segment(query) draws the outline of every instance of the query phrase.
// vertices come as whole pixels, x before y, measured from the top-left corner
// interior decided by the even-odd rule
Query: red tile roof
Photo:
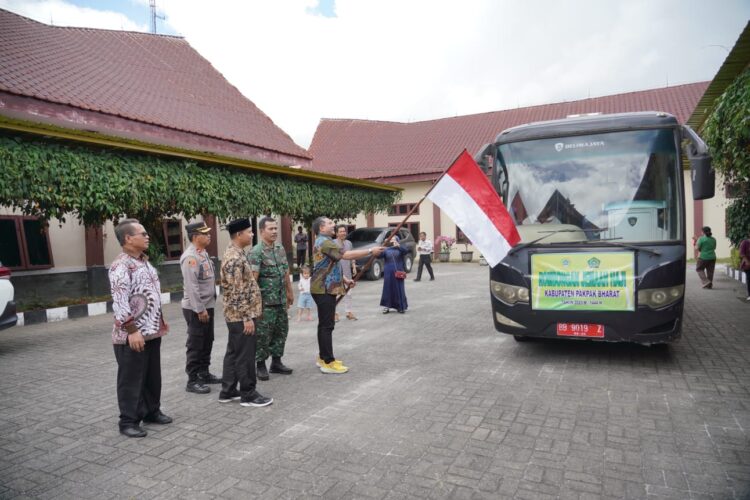
[[[662,111],[675,115],[680,123],[685,123],[710,82],[700,82],[685,85],[613,95],[576,101],[551,104],[464,116],[411,123],[386,122],[348,119],[323,119],[319,124],[309,150],[313,157],[313,170],[351,177],[382,180],[386,182],[432,179],[444,170],[465,147],[473,155],[485,144],[492,141],[498,133],[510,127],[532,122],[564,118],[569,115],[598,112],[607,113],[646,111]]]
[[[49,26],[0,9],[0,90],[14,94],[125,118],[139,122],[257,147],[309,159],[309,154],[299,146],[266,115],[232,85],[182,38],[133,32]]]

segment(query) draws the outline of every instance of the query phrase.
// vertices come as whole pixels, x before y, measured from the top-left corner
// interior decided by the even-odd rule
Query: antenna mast
[[[157,14],[156,7],[156,0],[149,0],[150,9],[151,15],[151,33],[155,34],[157,33],[156,20],[158,19],[165,20],[165,16]]]

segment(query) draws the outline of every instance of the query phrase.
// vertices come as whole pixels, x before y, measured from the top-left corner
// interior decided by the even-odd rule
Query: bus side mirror
[[[701,200],[711,198],[715,195],[715,172],[711,164],[711,158],[708,154],[695,157],[689,157],[691,168],[691,174],[693,197],[694,200]]]
[[[708,199],[713,197],[715,193],[715,171],[712,166],[711,159],[707,146],[704,142],[689,126],[683,125],[682,130],[682,138],[687,141],[684,147],[685,153],[690,162],[693,199],[698,200]]]

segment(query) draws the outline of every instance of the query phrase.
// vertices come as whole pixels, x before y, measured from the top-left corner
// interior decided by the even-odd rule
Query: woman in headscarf
[[[392,245],[385,250],[384,254],[384,281],[380,305],[384,308],[382,313],[386,314],[390,312],[390,309],[396,309],[399,313],[403,313],[408,309],[408,305],[404,285],[405,279],[404,256],[410,251],[400,246],[399,238],[395,236],[392,240]]]

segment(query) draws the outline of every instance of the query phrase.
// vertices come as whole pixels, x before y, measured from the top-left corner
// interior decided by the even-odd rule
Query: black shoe
[[[435,279],[436,278],[432,277],[431,276],[430,281],[434,281]]]
[[[415,279],[412,281],[418,282],[422,280],[418,278],[416,279]]]
[[[255,390],[248,398],[241,398],[240,404],[243,406],[260,407],[268,406],[273,403],[273,399],[268,397],[263,396]]]
[[[256,361],[256,373],[259,380],[265,381],[269,381],[269,374],[266,367],[265,361]]]
[[[269,371],[273,373],[288,375],[293,373],[293,369],[288,367],[283,364],[280,358],[274,358],[271,363]]]
[[[382,312],[384,314],[388,314],[390,312],[389,308],[384,308]]]
[[[130,438],[138,438],[147,436],[147,432],[139,426],[129,426],[120,428],[120,434]]]
[[[236,389],[232,391],[227,393],[223,392],[225,391],[220,392],[218,402],[221,403],[228,403],[232,401],[240,400],[241,398],[240,393]]]
[[[399,315],[400,314],[404,314],[405,312],[405,310],[398,310]]]
[[[199,381],[189,381],[186,386],[186,391],[195,393],[200,394],[206,394],[210,392],[210,388]]]
[[[210,384],[221,384],[222,380],[209,372],[204,373],[198,373],[198,379],[203,385]]]
[[[172,423],[173,422],[172,418],[164,414],[160,411],[156,411],[158,412],[152,416],[144,418],[143,421],[147,423],[151,423],[163,425]]]

